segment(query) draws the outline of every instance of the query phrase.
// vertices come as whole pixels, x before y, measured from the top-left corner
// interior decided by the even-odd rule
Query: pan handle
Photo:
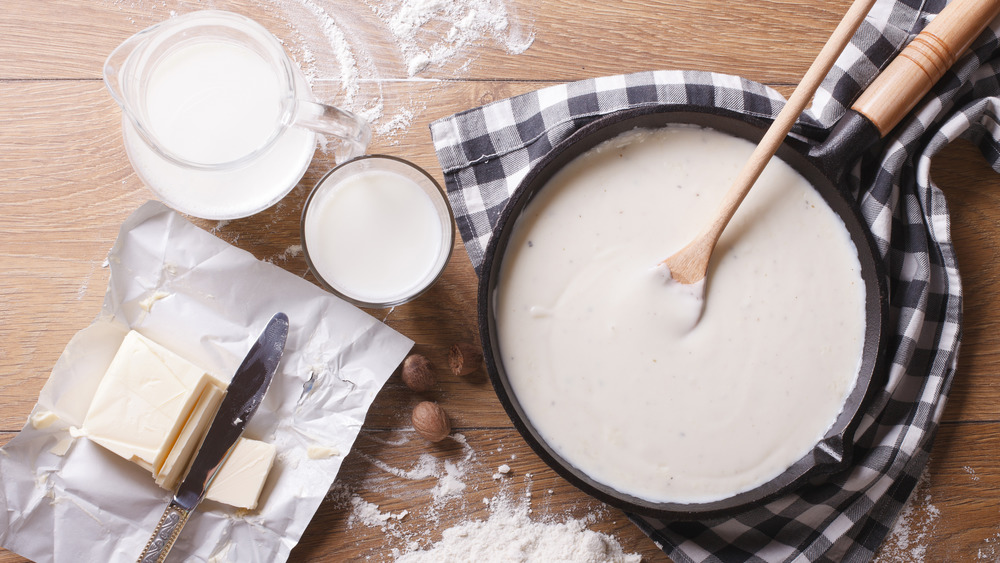
[[[957,60],[973,41],[1000,13],[1000,0],[952,0],[895,59],[864,92],[852,106],[853,110],[865,116],[879,131],[883,137],[908,114],[931,88]]]

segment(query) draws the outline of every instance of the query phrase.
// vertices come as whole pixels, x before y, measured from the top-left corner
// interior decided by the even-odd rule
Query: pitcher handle
[[[112,51],[107,58],[103,66],[102,72],[105,85],[113,98],[123,109],[128,107],[127,101],[129,93],[125,91],[125,86],[122,82],[122,76],[123,69],[137,49],[143,46],[152,32],[162,24],[157,24],[147,29],[139,32],[127,39]]]
[[[332,136],[340,140],[335,150],[335,159],[338,164],[364,154],[371,139],[371,132],[367,121],[351,112],[328,105],[304,100],[298,100],[293,125],[309,129],[320,134]]]

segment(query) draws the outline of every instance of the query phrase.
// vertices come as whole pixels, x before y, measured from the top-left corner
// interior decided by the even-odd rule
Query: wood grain
[[[932,178],[945,194],[951,215],[953,241],[962,278],[964,296],[963,329],[963,344],[959,355],[958,368],[944,416],[946,422],[1000,422],[1000,403],[996,394],[1000,391],[1000,284],[1000,204],[1000,181],[976,149],[968,142],[960,141],[947,148],[935,158],[931,170]]]
[[[710,70],[735,74],[763,82],[795,84],[851,3],[847,0],[837,0],[809,5],[808,16],[803,16],[801,1],[777,0],[672,2],[667,0],[608,2],[598,0],[530,2],[507,2],[510,21],[535,37],[530,49],[517,57],[508,56],[500,42],[485,40],[475,47],[475,59],[465,70],[471,80],[547,80],[560,82],[622,72],[659,68]],[[15,79],[61,78],[99,78],[106,55],[127,37],[176,13],[206,8],[201,2],[180,0],[171,2],[99,0],[82,4],[74,0],[50,0],[33,4],[28,0],[14,0],[27,9],[9,8],[0,22],[0,78]],[[211,7],[248,13],[290,44],[294,53],[296,30],[310,35],[312,52],[319,61],[336,60],[336,53],[322,34],[324,20],[303,7],[304,2],[267,2],[260,0],[218,0]],[[358,50],[367,50],[380,63],[383,78],[406,77],[406,64],[391,47],[395,39],[365,3],[315,2],[337,26],[350,30],[349,42]],[[470,59],[458,55],[452,64],[435,68],[425,77],[449,79]],[[774,57],[774,45],[781,45],[782,57]],[[795,38],[790,49],[784,44],[785,38]]]
[[[1000,555],[1000,520],[988,514],[996,511],[996,492],[1000,486],[1000,476],[994,452],[1000,444],[1000,423],[956,423],[943,425],[936,439],[929,466],[911,499],[909,507],[897,522],[896,531],[882,547],[875,562],[882,563],[921,561],[995,561]]]
[[[53,364],[73,334],[90,323],[101,308],[108,272],[103,263],[122,221],[151,195],[133,173],[121,145],[119,112],[100,81],[103,59],[125,37],[172,14],[206,7],[196,0],[47,0],[7,0],[0,27],[0,293],[0,446],[17,436]],[[417,342],[415,349],[443,369],[437,390],[414,395],[394,376],[375,400],[355,449],[348,456],[334,492],[321,507],[292,557],[293,561],[387,561],[412,538],[425,546],[458,522],[490,515],[482,499],[498,497],[531,503],[534,518],[592,517],[591,529],[613,534],[628,551],[640,553],[648,563],[668,560],[621,512],[587,497],[545,467],[513,429],[482,370],[462,379],[443,370],[451,343],[479,341],[475,317],[476,277],[458,242],[441,281],[423,298],[390,311],[369,312]],[[787,96],[848,6],[848,0],[818,3],[801,0],[581,2],[508,0],[510,23],[535,37],[531,47],[521,54],[508,53],[502,42],[491,38],[467,46],[461,55],[410,80],[397,42],[367,4],[314,0],[337,25],[351,29],[351,48],[372,60],[372,79],[361,82],[352,99],[361,106],[381,100],[382,125],[403,110],[413,115],[402,129],[377,131],[372,151],[406,157],[441,178],[427,128],[431,120],[557,82],[655,68],[682,68],[729,72],[770,84]],[[931,174],[946,194],[965,291],[964,336],[958,371],[928,470],[905,517],[907,535],[898,533],[883,546],[877,562],[912,561],[917,552],[934,562],[1000,558],[1000,468],[995,455],[1000,442],[1000,182],[971,145],[961,141],[935,158]],[[279,204],[253,217],[229,222],[195,221],[222,239],[310,280],[303,257],[288,250],[298,243],[299,215],[308,190],[332,164],[332,155],[320,152],[298,187]],[[305,0],[214,0],[212,7],[245,12],[283,38],[291,54],[305,62],[306,47],[312,54],[316,93],[325,100],[342,101],[349,95],[340,87],[337,54]],[[441,402],[466,444],[451,439],[432,447],[409,431],[408,410],[424,397]],[[463,465],[465,490],[456,497],[434,499],[435,479],[415,480],[398,476],[423,455]],[[351,496],[372,502],[384,513],[410,512],[380,528],[352,519]],[[497,466],[510,464],[512,473],[493,480]],[[0,563],[24,560],[0,549]]]

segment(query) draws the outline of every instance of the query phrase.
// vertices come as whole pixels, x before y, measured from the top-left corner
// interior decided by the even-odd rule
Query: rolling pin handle
[[[875,125],[884,138],[917,104],[941,78],[980,34],[1000,13],[1000,0],[952,0],[896,58],[861,95],[851,109],[863,115]]]

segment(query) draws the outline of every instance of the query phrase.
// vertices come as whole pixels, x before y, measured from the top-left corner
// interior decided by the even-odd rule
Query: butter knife
[[[165,511],[144,550],[138,559],[139,563],[163,563],[190,515],[201,501],[218,470],[227,459],[249,420],[255,413],[271,381],[284,350],[289,324],[287,316],[283,313],[277,313],[269,322],[232,378],[228,390],[191,466]]]

